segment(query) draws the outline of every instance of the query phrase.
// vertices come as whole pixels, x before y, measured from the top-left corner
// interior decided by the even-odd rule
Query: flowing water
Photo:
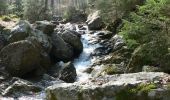
[[[78,32],[82,32],[80,33],[84,32],[84,33],[83,35],[82,33],[81,40],[83,44],[83,51],[78,58],[74,60],[74,63],[73,63],[76,69],[77,75],[77,82],[83,81],[83,82],[88,80],[91,76],[90,74],[84,72],[87,68],[91,68],[90,67],[93,63],[93,62],[95,59],[96,58],[92,55],[98,47],[99,47],[101,46],[97,43],[95,43],[93,42],[97,39],[96,38],[95,34],[89,34],[89,31],[87,26],[83,26],[85,27],[85,30],[80,30],[78,27],[78,25],[76,25],[76,31]],[[16,99],[12,98],[1,98],[0,96],[0,100],[45,100],[45,93],[43,90],[43,92],[33,95],[27,96],[23,96]]]
[[[84,71],[91,66],[91,65],[93,61],[94,59],[95,61],[95,57],[92,56],[92,55],[94,52],[96,48],[100,47],[100,45],[98,44],[93,44],[92,41],[95,37],[96,36],[92,34],[88,34],[89,32],[87,25],[86,27],[85,34],[83,34],[81,38],[83,45],[83,51],[80,56],[79,58],[75,59],[74,64],[75,68],[76,66],[77,76],[78,74],[77,79],[78,77],[77,81],[85,81],[89,78],[91,77],[90,74],[85,73]],[[77,26],[77,31],[80,32],[78,31],[82,31],[84,30],[79,30]]]

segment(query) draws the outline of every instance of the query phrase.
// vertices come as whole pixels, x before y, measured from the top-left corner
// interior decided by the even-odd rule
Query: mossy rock
[[[162,60],[163,60],[162,58],[166,59],[170,59],[165,57],[165,56],[168,52],[168,48],[166,44],[164,45],[157,42],[151,42],[140,46],[136,49],[132,55],[132,56],[127,67],[128,67],[128,71],[131,72],[138,72],[142,71],[142,67],[145,65],[155,66],[156,67],[161,67],[159,68],[164,69],[164,66],[161,65],[164,65]]]
[[[102,71],[108,75],[119,74],[125,73],[124,72],[124,68],[121,67],[117,65],[113,64],[111,65],[107,65],[105,69]]]
[[[148,93],[154,89],[158,88],[157,87],[156,84],[152,83],[147,84],[142,83],[140,84],[136,85],[138,86],[129,86],[131,85],[125,86],[127,87],[117,93],[116,96],[116,100],[150,100],[149,96],[148,98]]]

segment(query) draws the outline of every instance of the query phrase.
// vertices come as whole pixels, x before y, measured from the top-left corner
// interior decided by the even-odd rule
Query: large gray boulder
[[[11,75],[16,76],[22,76],[27,73],[35,69],[39,66],[40,66],[40,50],[33,44],[29,41],[27,40],[24,40],[16,42],[10,44],[6,46],[0,51],[0,54],[1,64],[2,62],[4,66],[5,64],[6,69]]]
[[[42,31],[44,33],[48,35],[51,35],[53,33],[56,26],[56,25],[48,21],[37,21],[35,24],[35,28]]]
[[[8,40],[11,44],[12,43],[18,41],[23,40],[27,37],[28,37],[31,31],[31,29],[32,29],[30,24],[29,23],[29,22],[22,20],[18,23],[17,24],[13,29],[11,29],[10,37],[9,35]]]
[[[100,30],[102,28],[103,24],[102,20],[100,16],[100,11],[96,11],[92,13],[88,16],[88,17],[86,22],[90,30]]]
[[[143,73],[123,74],[100,77],[88,81],[82,82],[78,82],[71,84],[66,83],[56,84],[47,88],[46,91],[47,100],[128,100],[169,100],[170,96],[170,90],[169,88],[167,79],[169,79],[170,75],[163,73],[159,73],[149,72],[151,73],[141,72]]]
[[[50,39],[48,35],[43,33],[42,31],[36,29],[34,30],[33,30],[30,36],[31,37],[36,38],[38,42],[39,42],[42,47],[42,49],[48,53],[51,51],[52,45],[50,41]]]
[[[65,31],[64,32],[59,34],[62,39],[67,43],[73,47],[75,56],[79,55],[83,50],[83,45],[79,37],[72,32],[72,31],[67,30]]]
[[[51,51],[51,55],[53,59],[53,60],[58,61],[69,61],[73,59],[73,48],[63,40],[60,36],[56,34],[52,34],[51,41],[52,39],[52,44],[53,46]]]

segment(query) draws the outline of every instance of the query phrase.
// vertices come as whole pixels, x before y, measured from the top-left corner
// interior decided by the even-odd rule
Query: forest
[[[0,100],[170,100],[170,0],[0,0]]]

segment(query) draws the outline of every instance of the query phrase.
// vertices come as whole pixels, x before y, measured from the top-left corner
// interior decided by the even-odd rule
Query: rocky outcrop
[[[46,21],[37,21],[35,24],[35,28],[42,31],[44,33],[48,35],[51,35],[54,31],[54,27],[55,29],[56,25],[50,22]]]
[[[170,76],[164,73],[155,73],[153,72],[149,73],[141,72],[143,73],[123,74],[110,76],[100,77],[85,82],[79,82],[71,84],[64,84],[66,83],[58,84],[54,85],[47,88],[46,91],[47,100],[114,100],[112,99],[119,100],[124,100],[128,98],[129,98],[129,100],[167,100],[170,98],[170,92],[168,84]]]
[[[108,39],[112,37],[113,35],[113,33],[109,31],[97,31],[95,34],[99,36],[99,38],[104,39]]]
[[[35,69],[39,66],[40,66],[40,52],[38,48],[33,44],[29,41],[27,40],[23,40],[21,41],[15,42],[8,45],[3,48],[0,53],[0,57],[3,64],[5,65],[6,69],[11,75],[16,76],[21,76]]]
[[[74,55],[76,56],[80,54],[83,50],[83,45],[79,37],[77,35],[76,36],[74,32],[68,30],[64,31],[64,32],[59,34],[62,39],[67,43],[73,47],[74,51]]]
[[[53,59],[53,60],[58,61],[68,61],[73,59],[73,48],[62,39],[59,35],[55,34],[53,34],[51,39],[52,41],[52,45],[53,45],[51,53],[51,55]]]
[[[4,82],[4,86],[6,87],[1,87],[1,89],[4,88],[3,92],[1,93],[0,91],[0,95],[1,94],[4,96],[22,96],[24,94],[31,94],[40,92],[42,89],[42,88],[28,81],[18,78],[12,78],[10,81]]]
[[[103,24],[102,20],[99,14],[100,14],[100,11],[96,11],[92,13],[88,16],[88,17],[86,22],[90,30],[100,30],[102,28]]]
[[[12,29],[9,37],[8,36],[8,41],[11,43],[18,41],[23,40],[27,37],[28,37],[31,32],[31,28],[32,29],[30,24],[29,23],[29,22],[22,20],[24,21],[19,21],[21,22],[17,23],[17,26],[16,26]]]

